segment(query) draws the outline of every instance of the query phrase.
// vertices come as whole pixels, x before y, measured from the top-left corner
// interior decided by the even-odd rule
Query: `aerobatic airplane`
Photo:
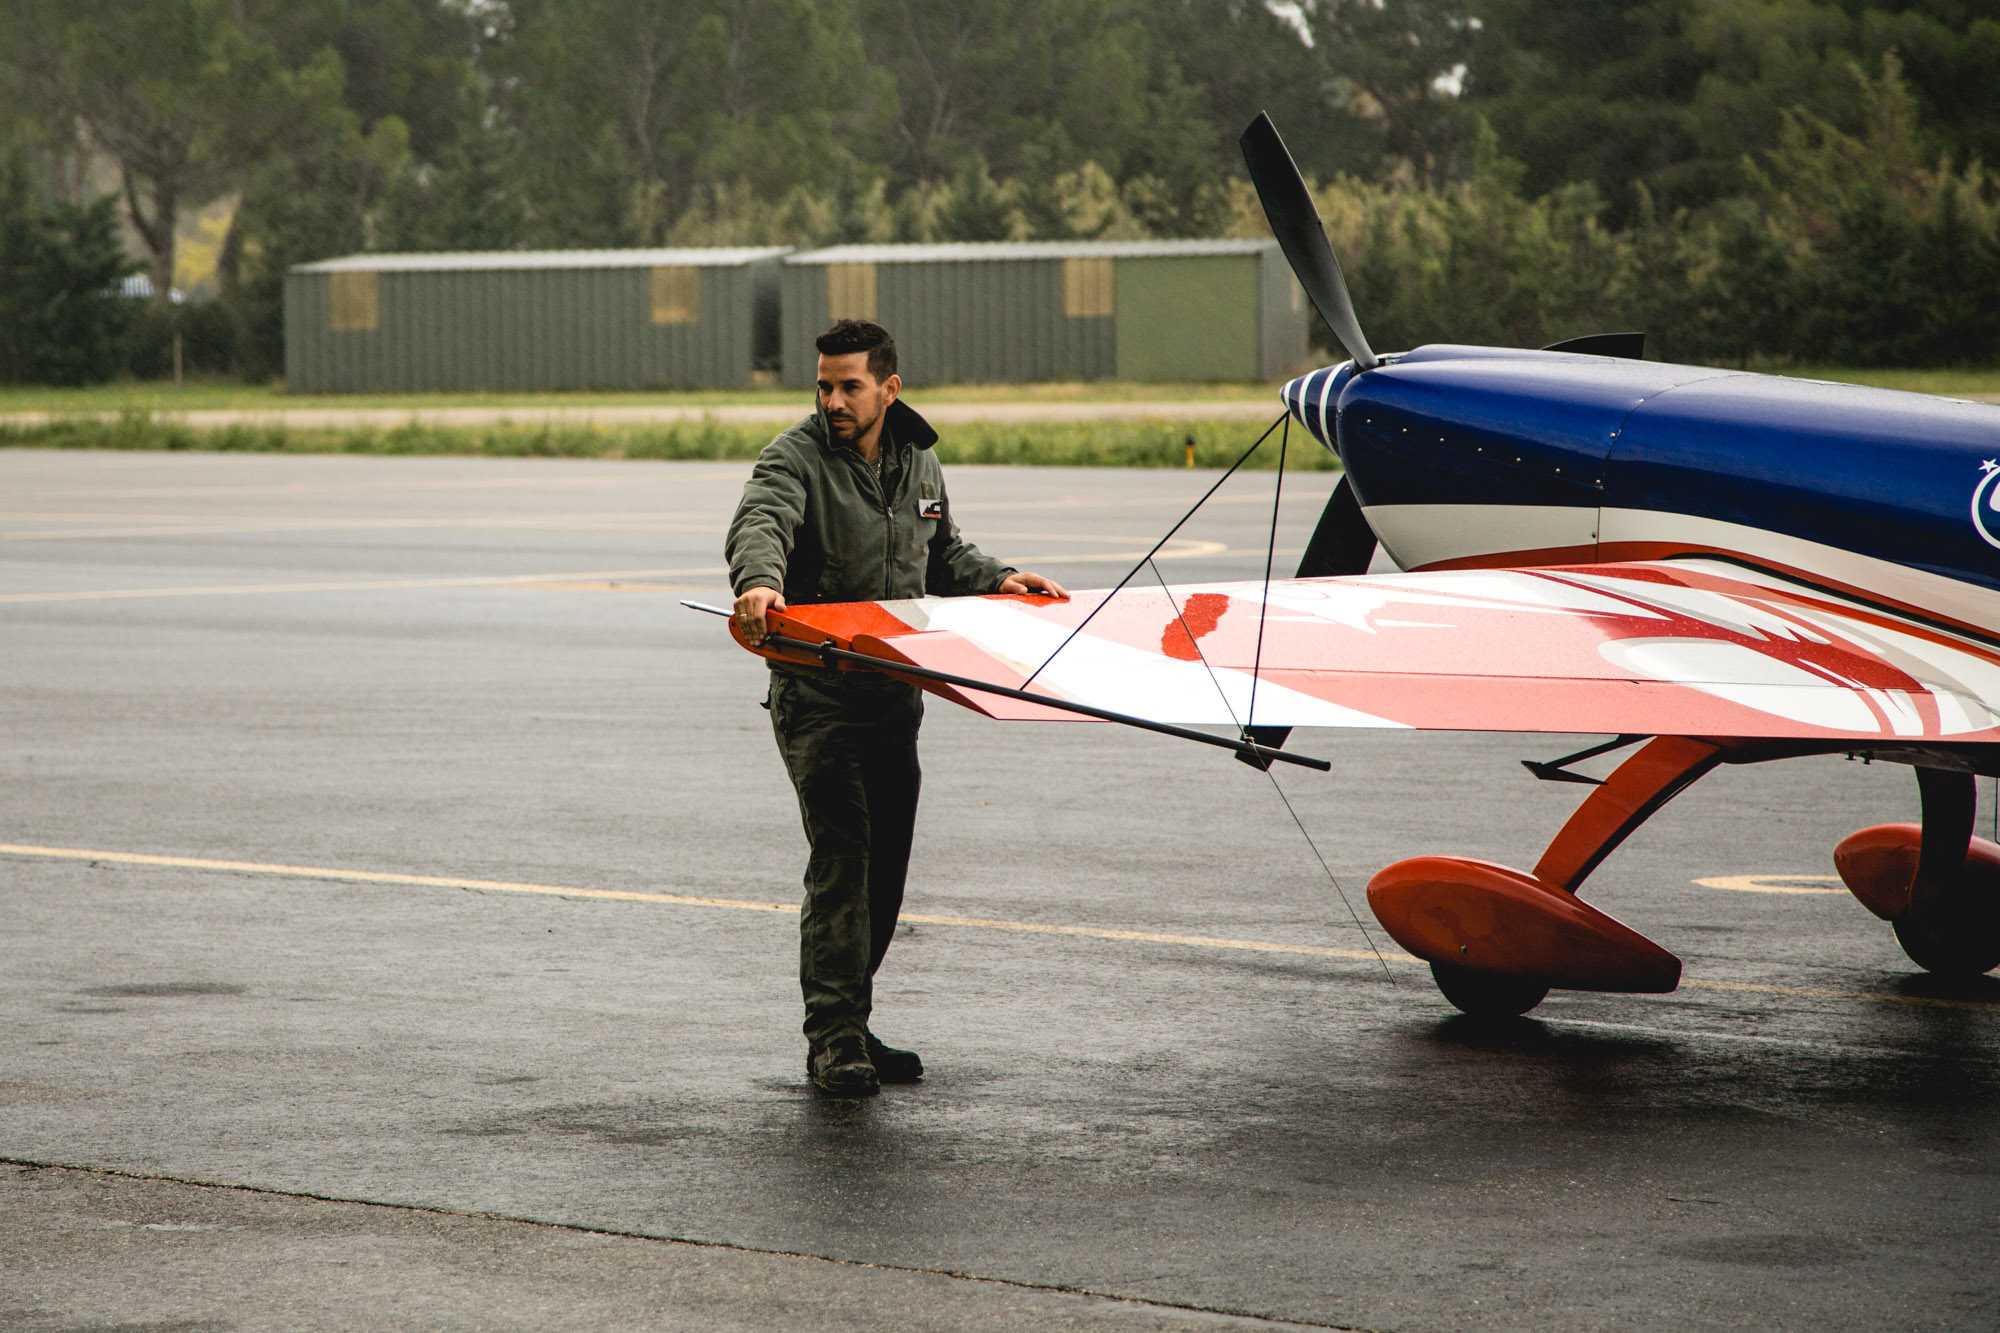
[[[1532,351],[1438,344],[1383,357],[1370,350],[1307,189],[1271,123],[1260,115],[1241,142],[1270,223],[1305,290],[1352,358],[1283,386],[1288,413],[1341,460],[1344,470],[1295,578],[1140,590],[797,606],[773,615],[762,654],[893,673],[993,718],[1108,718],[1226,746],[1259,767],[1300,758],[1281,750],[1288,727],[1354,727],[1609,734],[1615,741],[1533,768],[1543,778],[1594,784],[1531,871],[1453,855],[1418,855],[1376,873],[1366,895],[1384,929],[1431,968],[1447,999],[1470,1014],[1518,1015],[1555,989],[1664,993],[1679,985],[1679,959],[1578,897],[1587,876],[1654,811],[1716,766],[1843,752],[1912,766],[1920,786],[1921,822],[1863,828],[1833,850],[1840,877],[1925,970],[1973,976],[2000,964],[2000,845],[1973,836],[1975,775],[2000,775],[2000,408],[1906,393],[1640,360],[1638,335],[1609,335]],[[1638,747],[1600,784],[1564,765],[1627,746]],[[1367,574],[1378,541],[1404,573]]]

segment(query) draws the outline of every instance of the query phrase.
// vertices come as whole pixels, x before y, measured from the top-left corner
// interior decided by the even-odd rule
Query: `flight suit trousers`
[[[796,793],[810,852],[805,874],[801,922],[800,978],[806,1013],[803,1030],[814,1050],[842,1036],[861,1036],[872,1010],[872,981],[893,936],[903,896],[921,781],[916,742],[923,710],[920,690],[878,675],[849,673],[814,676],[773,670],[769,706],[777,743]]]

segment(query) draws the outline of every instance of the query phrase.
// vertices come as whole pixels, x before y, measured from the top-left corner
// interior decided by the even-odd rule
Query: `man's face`
[[[886,408],[896,397],[900,387],[900,378],[893,374],[886,380],[877,380],[867,367],[867,352],[832,355],[820,354],[817,365],[817,387],[819,404],[827,419],[834,438],[842,443],[852,443],[865,436],[877,426]]]

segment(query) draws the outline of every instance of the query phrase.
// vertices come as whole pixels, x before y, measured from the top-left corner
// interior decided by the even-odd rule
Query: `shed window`
[[[1065,316],[1072,318],[1108,317],[1115,314],[1114,260],[1108,257],[1065,258],[1063,265],[1064,303]]]
[[[827,264],[828,314],[834,320],[847,318],[875,320],[877,312],[876,265],[871,262]]]
[[[677,265],[654,267],[651,272],[651,322],[657,325],[682,325],[699,323],[701,315],[700,268],[695,266]]]
[[[371,270],[337,271],[329,274],[330,310],[330,329],[337,332],[376,331],[379,327],[379,273]]]

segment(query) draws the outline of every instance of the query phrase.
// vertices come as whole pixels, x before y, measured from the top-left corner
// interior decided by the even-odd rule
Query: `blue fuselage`
[[[1661,558],[1681,552],[1717,552],[1854,586],[1880,588],[1885,596],[1991,630],[2000,623],[2000,407],[1917,394],[1706,368],[1562,353],[1438,345],[1418,349],[1358,375],[1348,362],[1286,384],[1283,398],[1296,417],[1340,456],[1371,525],[1404,567]]]

